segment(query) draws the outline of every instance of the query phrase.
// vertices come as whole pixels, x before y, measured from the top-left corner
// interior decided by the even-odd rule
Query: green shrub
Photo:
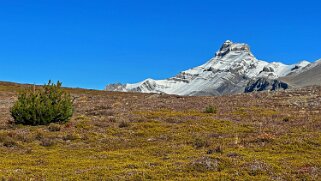
[[[217,111],[215,107],[213,106],[209,106],[205,108],[204,112],[207,113],[214,113],[214,115]]]
[[[11,110],[11,114],[14,119],[15,123],[19,124],[30,125],[44,125],[52,123],[64,122],[68,121],[71,117],[73,113],[73,108],[72,103],[71,96],[64,91],[61,87],[62,83],[58,81],[56,85],[50,81],[42,87],[38,88],[35,87],[25,90],[19,94],[17,102],[14,105]]]

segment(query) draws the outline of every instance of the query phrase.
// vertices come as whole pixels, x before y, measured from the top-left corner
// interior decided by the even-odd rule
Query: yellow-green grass
[[[288,93],[284,93],[282,100],[279,92],[275,93],[282,102],[273,102],[273,95],[267,100],[265,94],[258,94],[258,104],[249,102],[249,95],[240,95],[233,97],[216,97],[212,98],[190,97],[157,97],[153,95],[143,94],[107,93],[97,91],[77,90],[75,104],[75,114],[69,122],[61,125],[25,126],[12,124],[2,117],[0,121],[4,124],[0,128],[0,178],[7,180],[320,180],[321,172],[321,118],[319,112],[321,106],[308,107],[291,107],[292,105],[282,105],[287,99]],[[217,109],[217,113],[205,113],[204,109],[209,105],[214,105]],[[10,118],[9,111],[10,103],[3,109],[5,118]],[[306,101],[319,100],[320,93]],[[11,100],[11,97],[3,97],[3,99]],[[305,114],[295,114],[299,111]]]
[[[1,148],[0,163],[0,176],[7,179],[26,180],[24,179],[69,180],[169,180],[230,180],[248,180],[297,179],[301,178],[314,179],[313,174],[297,172],[302,168],[309,167],[321,168],[321,159],[315,156],[321,153],[320,145],[321,139],[321,133],[303,133],[298,130],[290,134],[275,136],[266,136],[261,138],[262,133],[255,130],[251,124],[237,123],[229,121],[217,120],[204,113],[197,114],[200,118],[196,120],[187,120],[177,123],[171,123],[151,119],[149,115],[176,116],[174,115],[185,116],[184,112],[163,111],[154,111],[156,112],[136,113],[146,115],[146,121],[136,122],[131,122],[127,128],[120,128],[115,125],[98,131],[98,128],[91,124],[91,119],[83,116],[77,119],[72,120],[73,126],[66,128],[63,124],[61,131],[52,132],[48,131],[46,126],[31,127],[25,126],[20,126],[7,130],[1,130],[2,143],[9,140],[14,141],[14,145]],[[43,146],[40,142],[46,139],[53,140],[53,145]],[[217,147],[222,147],[222,151],[209,154],[208,151]],[[206,144],[196,147],[198,140],[203,140]],[[67,137],[70,133],[74,136]]]

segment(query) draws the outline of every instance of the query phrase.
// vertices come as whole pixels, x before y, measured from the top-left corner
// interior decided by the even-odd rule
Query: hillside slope
[[[301,87],[315,85],[321,85],[321,60],[319,60],[303,69],[303,70],[285,77],[281,79],[284,81],[290,84],[291,86],[296,87]]]
[[[11,124],[12,119],[9,112],[10,108],[17,97],[16,92],[25,85],[9,84],[4,85],[0,84],[0,178],[7,180],[321,180],[321,159],[317,155],[321,155],[321,87],[312,87],[286,91],[255,93],[216,97],[187,97],[168,95],[96,91],[67,89],[72,93],[76,112],[70,122],[62,125],[36,126],[24,126]],[[208,113],[204,112],[210,104],[216,108],[216,113]]]

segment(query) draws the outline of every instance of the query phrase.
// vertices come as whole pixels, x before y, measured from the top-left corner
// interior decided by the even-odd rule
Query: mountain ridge
[[[321,83],[321,59],[320,59],[315,62],[310,64],[301,70],[285,77],[281,77],[280,80],[288,83],[289,85],[300,88],[301,87],[313,85],[320,85]]]
[[[304,61],[302,61],[296,64],[288,65],[278,62],[272,62],[270,63],[262,60],[258,60],[252,53],[249,45],[244,43],[234,43],[227,39],[215,54],[215,56],[202,65],[183,71],[173,77],[163,80],[146,79],[146,80],[133,84],[111,84],[106,86],[107,91],[137,92],[148,93],[162,93],[180,95],[219,95],[239,93],[244,92],[249,83],[258,79],[275,80],[300,71],[312,63]]]

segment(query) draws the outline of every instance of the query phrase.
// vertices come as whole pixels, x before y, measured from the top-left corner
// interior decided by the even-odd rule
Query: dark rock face
[[[291,71],[296,70],[300,68],[297,64],[296,66],[291,69]]]
[[[289,85],[286,83],[279,80],[273,80],[265,78],[259,78],[259,79],[252,81],[249,82],[244,91],[246,93],[258,91],[264,91],[268,90],[273,91],[280,90],[284,90],[289,88]]]
[[[264,67],[263,70],[263,72],[274,72],[274,69],[271,67]]]

